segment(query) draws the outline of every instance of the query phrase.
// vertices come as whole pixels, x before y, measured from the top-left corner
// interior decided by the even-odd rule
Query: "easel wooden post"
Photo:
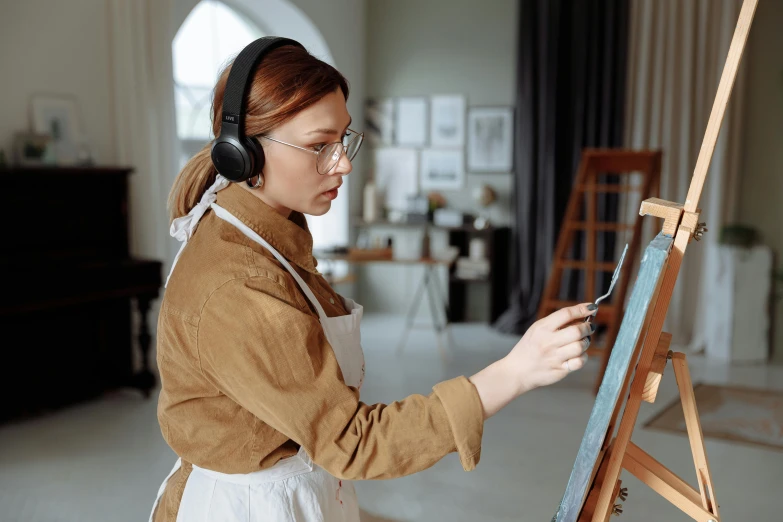
[[[638,361],[616,436],[611,438],[623,402],[619,400],[615,406],[603,448],[598,457],[593,482],[578,517],[579,521],[606,522],[612,514],[621,512],[621,506],[615,503],[616,498],[624,499],[626,495],[619,479],[622,469],[626,469],[692,518],[700,522],[719,522],[720,518],[711,478],[690,376],[684,354],[676,353],[671,355],[684,413],[699,486],[698,491],[692,487],[630,441],[642,400],[654,400],[669,353],[670,335],[661,331],[685,251],[692,238],[698,238],[703,231],[698,221],[699,216],[698,203],[723,117],[758,0],[744,0],[718,89],[687,197],[684,205],[655,199],[645,201],[640,210],[640,215],[653,215],[664,219],[663,233],[675,237],[665,270],[645,318],[643,331],[630,361]],[[632,374],[629,370],[622,390],[626,389]]]

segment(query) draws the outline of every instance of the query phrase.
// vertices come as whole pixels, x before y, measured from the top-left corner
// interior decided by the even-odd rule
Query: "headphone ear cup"
[[[252,158],[252,167],[246,179],[252,178],[261,172],[265,164],[265,155],[261,144],[255,139],[245,137],[244,142],[245,149]]]

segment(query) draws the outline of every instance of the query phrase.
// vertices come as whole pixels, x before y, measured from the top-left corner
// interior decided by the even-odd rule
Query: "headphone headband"
[[[273,50],[286,45],[292,45],[305,49],[298,41],[280,37],[262,37],[247,45],[235,59],[230,71],[225,90],[222,109],[220,134],[213,143],[211,151],[213,163],[220,174],[233,182],[247,180],[257,174],[263,167],[264,160],[263,151],[253,140],[248,140],[244,134],[244,118],[246,107],[246,97],[256,69],[265,55]]]

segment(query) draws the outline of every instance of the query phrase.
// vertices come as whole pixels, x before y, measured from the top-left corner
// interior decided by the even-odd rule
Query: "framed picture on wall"
[[[414,195],[418,192],[418,174],[419,158],[417,149],[392,147],[375,149],[373,160],[376,186],[382,196],[383,205],[387,211],[392,210],[404,211],[407,206],[407,200],[409,196]]]
[[[33,132],[37,134],[49,136],[54,150],[57,163],[65,165],[75,163],[79,158],[79,147],[83,140],[82,132],[79,122],[80,115],[75,97],[64,95],[35,94],[30,98],[30,113]]]
[[[427,99],[422,97],[404,97],[397,100],[394,117],[394,132],[396,144],[400,146],[424,146],[427,142]]]
[[[464,154],[462,150],[450,150],[426,149],[421,151],[421,167],[420,182],[422,190],[440,189],[441,190],[457,190],[462,188],[464,183]]]
[[[81,130],[79,124],[79,112],[75,98],[63,95],[42,95],[38,94],[31,97],[30,106],[32,129],[35,133],[49,135],[54,142],[62,141],[76,144],[81,138]]]
[[[513,107],[474,107],[469,109],[467,126],[468,144],[467,156],[468,170],[472,172],[511,172],[513,165]]]
[[[466,97],[457,95],[431,96],[430,139],[431,147],[463,147],[465,140],[465,125]]]

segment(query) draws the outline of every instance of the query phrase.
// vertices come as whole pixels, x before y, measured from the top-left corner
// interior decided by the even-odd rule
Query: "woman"
[[[351,480],[401,477],[428,468],[450,452],[457,452],[466,471],[474,468],[479,460],[484,422],[519,395],[538,386],[551,384],[583,366],[591,327],[582,320],[596,312],[592,304],[560,310],[533,325],[507,356],[469,378],[461,377],[437,384],[429,396],[414,395],[390,405],[365,405],[358,400],[365,369],[359,338],[360,305],[335,293],[317,271],[304,214],[322,215],[328,211],[363,139],[353,131],[346,105],[349,89],[341,74],[297,45],[285,45],[268,52],[251,73],[241,127],[262,146],[264,165],[247,183],[231,183],[216,171],[208,146],[190,160],[176,179],[170,197],[173,235],[186,242],[175,261],[162,304],[158,328],[158,360],[162,384],[158,415],[163,435],[180,459],[161,487],[150,520],[218,521],[277,520],[359,521],[358,506]],[[228,72],[224,71],[215,88],[213,104],[213,132],[218,137],[220,130]]]

